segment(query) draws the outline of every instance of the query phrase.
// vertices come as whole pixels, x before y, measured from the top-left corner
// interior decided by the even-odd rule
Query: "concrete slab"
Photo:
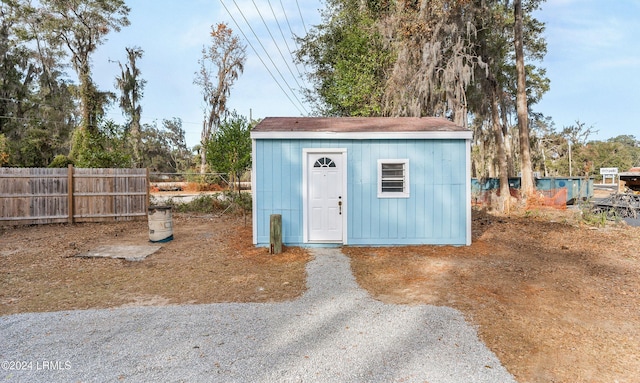
[[[623,219],[628,225],[636,227],[640,227],[640,218],[623,218]]]
[[[86,253],[76,255],[76,257],[87,257],[124,259],[128,261],[142,261],[148,256],[159,250],[162,246],[155,246],[145,245],[141,246],[129,245],[110,245],[106,246],[101,246]]]

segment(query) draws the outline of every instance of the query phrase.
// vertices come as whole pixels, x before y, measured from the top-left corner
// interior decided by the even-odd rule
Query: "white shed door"
[[[308,232],[308,241],[343,243],[343,223],[345,203],[343,190],[343,182],[344,162],[342,153],[334,152],[330,153],[308,153],[306,161],[307,181],[307,220],[306,225]]]

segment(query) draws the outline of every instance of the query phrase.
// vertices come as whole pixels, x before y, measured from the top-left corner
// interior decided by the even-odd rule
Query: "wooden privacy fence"
[[[148,169],[124,169],[76,168],[70,166],[66,168],[0,168],[0,225],[60,223],[65,222],[95,222],[119,220],[132,220],[138,217],[146,217],[149,198]]]

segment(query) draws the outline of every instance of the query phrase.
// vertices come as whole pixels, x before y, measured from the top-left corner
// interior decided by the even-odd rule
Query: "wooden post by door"
[[[282,216],[279,214],[272,214],[270,217],[270,254],[278,254],[282,253]]]

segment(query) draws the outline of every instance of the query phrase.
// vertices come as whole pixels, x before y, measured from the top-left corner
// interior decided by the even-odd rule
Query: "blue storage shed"
[[[377,118],[272,117],[263,119],[251,132],[253,157],[252,174],[253,208],[253,243],[258,246],[269,246],[270,214],[282,215],[283,244],[301,246],[333,246],[337,245],[374,246],[427,244],[448,245],[471,245],[471,199],[470,146],[472,132],[442,118]]]

